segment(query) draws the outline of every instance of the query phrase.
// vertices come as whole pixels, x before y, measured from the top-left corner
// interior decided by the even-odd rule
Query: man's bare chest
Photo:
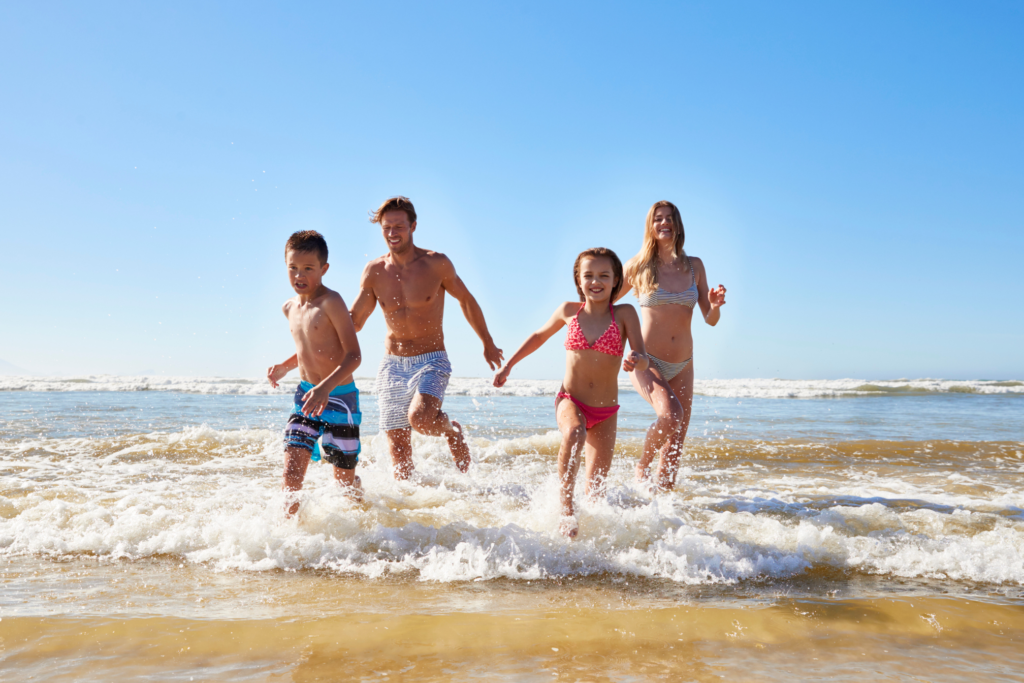
[[[443,289],[439,277],[432,273],[388,273],[378,279],[374,287],[376,296],[382,308],[386,312],[409,308],[419,308],[436,306],[443,296]]]

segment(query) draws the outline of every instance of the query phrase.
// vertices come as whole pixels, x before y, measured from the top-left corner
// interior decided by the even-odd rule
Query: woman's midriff
[[[592,350],[581,351],[567,351],[566,368],[562,391],[569,394],[579,401],[593,407],[608,407],[618,404],[618,371],[623,358]]]
[[[691,330],[691,322],[694,311],[688,307],[679,305],[661,305],[663,306],[641,308],[642,322],[642,332],[645,348],[648,353],[666,362],[677,363],[692,357],[693,345]]]

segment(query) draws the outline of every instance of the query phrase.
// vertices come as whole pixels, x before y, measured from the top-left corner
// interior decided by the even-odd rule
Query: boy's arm
[[[501,368],[504,352],[495,345],[490,335],[480,306],[461,279],[456,273],[453,265],[449,259],[442,255],[440,264],[442,287],[459,302],[464,316],[484,344],[484,356],[491,369]]]
[[[340,295],[334,293],[323,303],[323,308],[334,328],[344,351],[344,355],[339,365],[316,386],[303,396],[303,413],[312,416],[319,416],[327,406],[330,394],[343,380],[351,376],[361,362],[361,352],[353,323],[349,311]]]
[[[278,388],[278,382],[292,370],[296,369],[298,365],[297,355],[294,355],[280,364],[270,366],[267,371],[267,379],[273,388]],[[282,307],[282,311],[287,320],[289,315],[289,311],[292,300],[287,300]]]
[[[631,349],[630,354],[623,357],[623,370],[627,372],[635,370],[645,371],[649,366],[649,362],[642,336],[642,328],[637,311],[629,304],[616,307],[619,318],[623,323],[626,337]]]
[[[361,278],[360,289],[353,306],[351,310],[350,320],[354,327],[355,332],[361,331],[363,326],[375,308],[377,303],[377,299],[370,282],[373,263],[371,262],[365,267]]]
[[[298,363],[297,354],[293,356],[283,362],[283,363],[271,366],[267,369],[267,378],[273,388],[277,388],[280,380],[291,371],[298,367]]]
[[[566,312],[573,304],[564,304],[557,309],[549,320],[539,329],[528,337],[508,361],[503,369],[496,374],[492,385],[500,387],[506,383],[512,367],[523,359],[537,350],[556,332],[565,325]]]

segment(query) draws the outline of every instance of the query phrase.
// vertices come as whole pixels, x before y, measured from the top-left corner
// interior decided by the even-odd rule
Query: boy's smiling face
[[[321,284],[323,275],[327,272],[329,264],[320,262],[317,252],[288,250],[286,254],[286,262],[290,282],[295,292],[300,295],[310,296],[317,292]]]

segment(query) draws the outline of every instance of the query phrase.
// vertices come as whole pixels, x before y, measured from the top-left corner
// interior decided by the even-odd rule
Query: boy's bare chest
[[[379,276],[374,286],[376,296],[383,310],[387,312],[405,308],[417,308],[437,305],[444,295],[439,276],[427,269],[418,269],[414,271],[386,271]]]
[[[289,326],[293,335],[297,338],[316,339],[330,334],[333,330],[330,320],[326,313],[319,307],[309,307],[295,306],[289,313]]]

